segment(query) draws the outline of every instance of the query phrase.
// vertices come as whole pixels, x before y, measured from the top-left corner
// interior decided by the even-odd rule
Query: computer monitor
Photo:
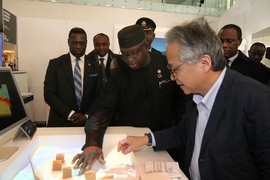
[[[2,143],[0,143],[0,161],[2,161],[10,157],[18,148],[19,147],[5,147],[4,144],[3,139],[5,139],[8,133],[13,129],[14,129],[23,123],[29,120],[30,118],[27,111],[22,98],[14,76],[10,67],[0,67],[0,140],[2,140]],[[14,135],[13,133],[11,139]]]

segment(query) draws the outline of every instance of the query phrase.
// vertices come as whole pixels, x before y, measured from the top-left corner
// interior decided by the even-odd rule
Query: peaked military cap
[[[137,25],[141,25],[144,29],[146,31],[151,30],[155,31],[156,27],[156,25],[154,21],[149,18],[143,17],[139,19],[138,19],[136,23]]]

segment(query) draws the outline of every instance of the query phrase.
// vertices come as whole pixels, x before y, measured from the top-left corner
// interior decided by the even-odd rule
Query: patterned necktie
[[[104,58],[101,58],[99,59],[101,64],[103,77],[103,87],[106,83],[107,81],[107,79],[105,71]]]
[[[76,63],[74,69],[74,82],[75,90],[76,98],[79,109],[80,109],[81,105],[82,95],[82,85],[81,70],[79,64],[80,58],[76,58]]]

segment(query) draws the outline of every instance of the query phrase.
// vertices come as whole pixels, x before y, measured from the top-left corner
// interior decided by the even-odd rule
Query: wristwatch
[[[152,137],[151,133],[146,133],[143,135],[148,136],[148,141],[147,146],[152,146]]]

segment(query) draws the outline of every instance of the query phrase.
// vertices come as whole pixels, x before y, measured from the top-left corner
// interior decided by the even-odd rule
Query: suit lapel
[[[64,62],[62,62],[64,69],[64,71],[66,74],[68,82],[70,83],[73,88],[74,88],[74,84],[73,73],[71,62],[70,55],[68,54],[70,53],[66,54],[66,57],[65,55],[62,61]]]
[[[83,82],[84,92],[87,88],[87,85],[88,77],[91,73],[92,69],[91,71],[93,64],[91,63],[91,59],[90,61],[89,57],[85,56],[84,67],[84,78]]]
[[[230,70],[228,68],[227,70],[222,83],[219,89],[212,109],[209,118],[205,131],[201,147],[201,151],[203,150],[215,131],[221,120],[225,110],[226,110],[227,104],[227,102],[231,99],[229,93],[228,94],[228,89],[230,85],[230,82],[228,77],[231,76]]]

